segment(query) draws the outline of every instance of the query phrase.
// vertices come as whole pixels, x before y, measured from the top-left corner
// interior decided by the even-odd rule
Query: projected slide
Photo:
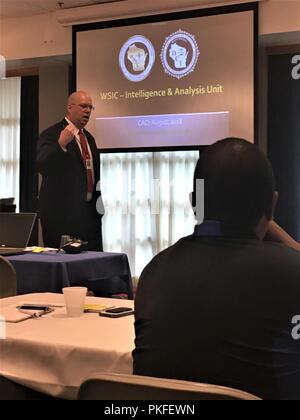
[[[89,30],[77,32],[77,89],[88,91],[92,96],[96,108],[87,128],[92,132],[100,149],[175,148],[208,145],[219,139],[229,136],[243,137],[253,142],[254,134],[254,78],[253,11],[242,12],[167,21]]]

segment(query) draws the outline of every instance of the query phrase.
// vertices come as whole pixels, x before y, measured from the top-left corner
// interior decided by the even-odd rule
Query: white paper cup
[[[67,315],[70,317],[80,317],[83,313],[86,295],[87,293],[87,288],[85,287],[65,287],[67,288],[63,288],[63,292],[66,306]]]

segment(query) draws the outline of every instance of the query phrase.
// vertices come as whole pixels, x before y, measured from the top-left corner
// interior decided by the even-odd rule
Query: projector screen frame
[[[115,19],[77,25],[72,26],[72,77],[70,85],[70,92],[77,91],[77,34],[80,32],[118,27],[127,26],[131,26],[143,24],[201,17],[208,16],[237,13],[249,11],[253,11],[253,45],[254,47],[253,68],[254,110],[253,108],[254,125],[253,129],[254,137],[254,144],[258,144],[258,33],[259,11],[258,2],[252,2],[239,4],[200,9],[194,9],[176,12],[171,12],[159,14],[133,17],[121,19]],[[99,149],[103,153],[120,153],[143,152],[181,151],[187,150],[204,151],[207,145],[191,146],[171,146],[159,147],[121,148]]]

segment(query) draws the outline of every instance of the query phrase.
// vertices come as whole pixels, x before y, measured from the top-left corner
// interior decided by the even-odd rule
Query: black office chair
[[[222,386],[200,383],[171,379],[167,379],[132,375],[109,373],[99,373],[84,381],[80,387],[78,399],[81,400],[261,400],[258,397],[243,391]]]

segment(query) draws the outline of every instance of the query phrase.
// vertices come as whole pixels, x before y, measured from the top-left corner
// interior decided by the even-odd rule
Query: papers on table
[[[48,248],[33,246],[34,247],[29,247],[25,248],[25,251],[28,252],[36,253],[51,252],[57,252],[58,250],[59,249],[52,248]]]
[[[104,310],[113,308],[113,307],[105,305],[97,304],[85,304],[84,307],[84,312],[87,313],[99,313]]]

